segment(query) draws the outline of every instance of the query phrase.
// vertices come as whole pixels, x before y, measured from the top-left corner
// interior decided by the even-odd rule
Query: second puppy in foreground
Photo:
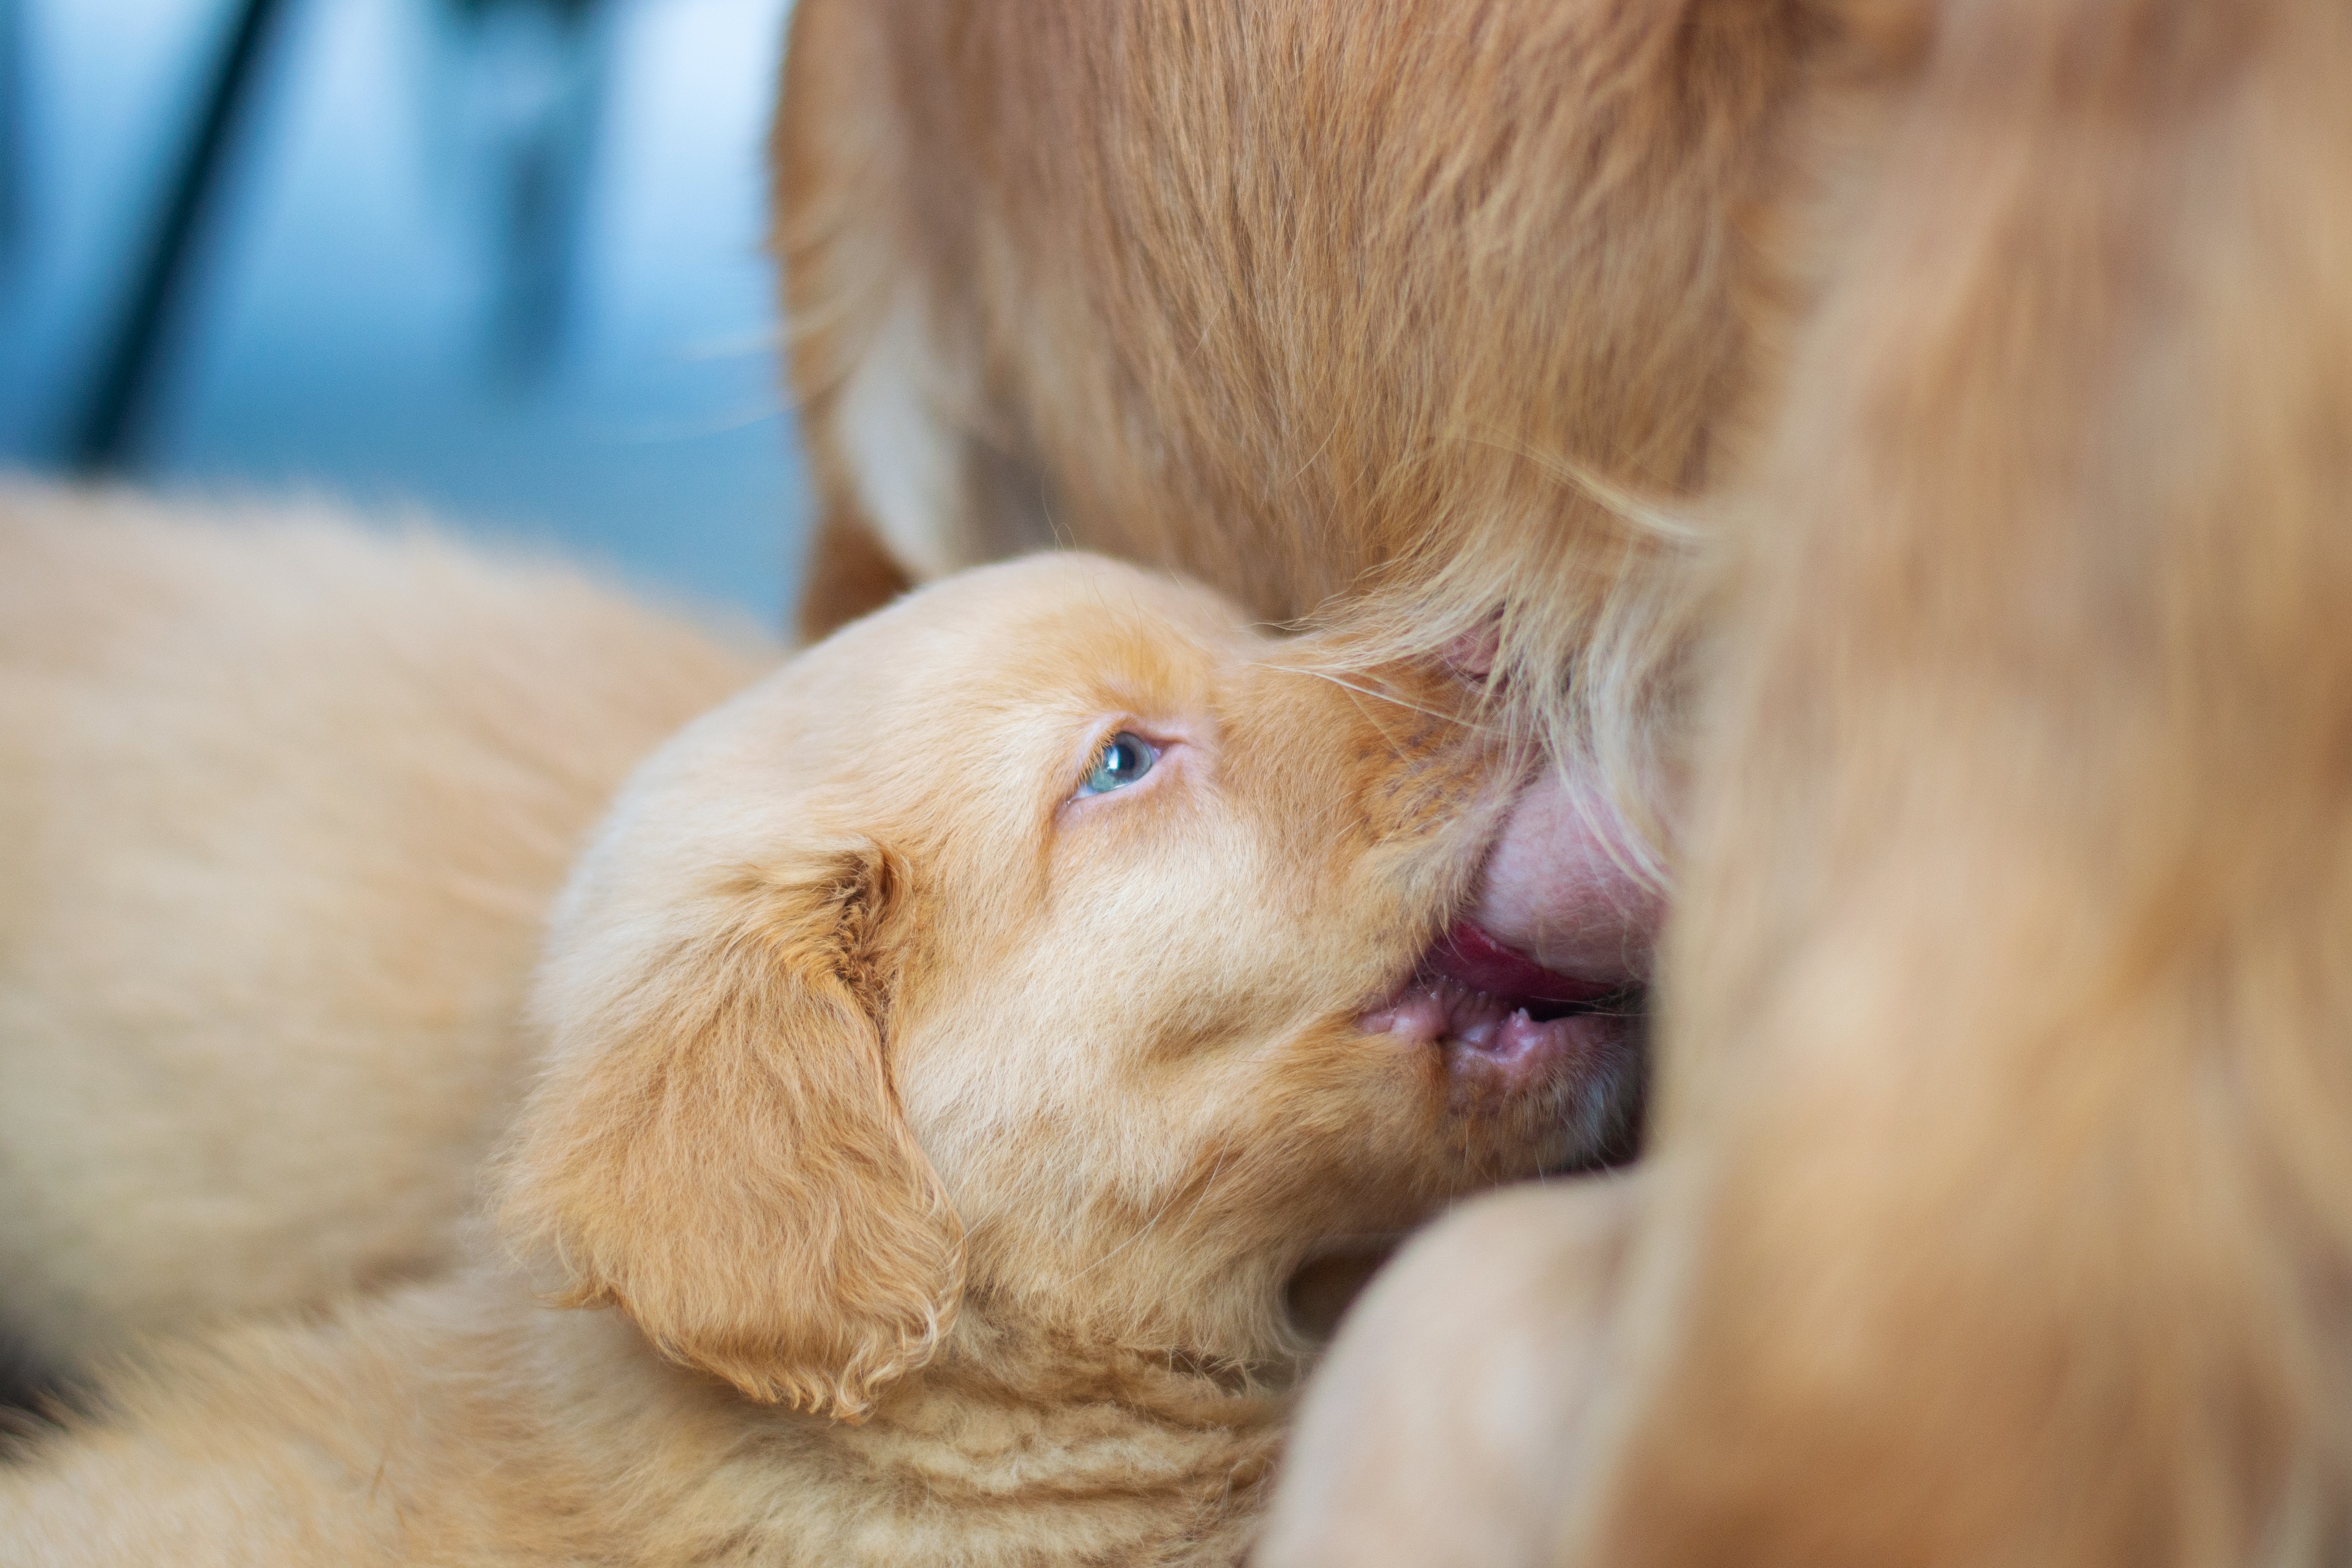
[[[1622,1117],[1633,1053],[1607,1015],[1488,1019],[1421,973],[1516,783],[1504,753],[1456,714],[1466,695],[1443,672],[1397,669],[1382,692],[1321,680],[1208,595],[1088,557],[1048,557],[966,574],[852,626],[681,734],[631,784],[560,907],[537,1003],[550,1054],[499,1169],[501,1225],[537,1277],[483,1248],[470,1273],[306,1327],[250,1330],[116,1386],[108,1419],[53,1440],[0,1481],[0,1553],[12,1563],[1235,1562],[1245,1551],[1306,1344],[1283,1316],[1284,1282],[1319,1249],[1410,1225],[1463,1191],[1589,1158]]]

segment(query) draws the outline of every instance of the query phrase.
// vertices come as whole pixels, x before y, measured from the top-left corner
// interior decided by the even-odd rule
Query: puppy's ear
[[[502,1220],[510,1240],[562,1268],[561,1305],[618,1305],[665,1354],[722,1376],[752,1397],[857,1419],[884,1384],[928,1361],[953,1314],[961,1286],[961,1235],[939,1180],[904,1121],[885,1068],[880,1025],[891,918],[906,883],[904,865],[871,843],[845,840],[710,877],[683,890],[659,874],[591,876],[570,895],[540,987],[540,1016],[553,1036],[549,1062],[525,1108],[504,1161]],[[669,882],[667,898],[631,897]]]

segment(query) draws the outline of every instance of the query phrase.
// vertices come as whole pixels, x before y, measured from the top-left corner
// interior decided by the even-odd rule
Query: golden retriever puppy
[[[561,900],[535,1000],[548,1053],[499,1170],[502,1227],[535,1277],[485,1247],[464,1277],[350,1308],[318,1326],[251,1330],[112,1385],[113,1413],[0,1473],[0,1553],[12,1563],[1235,1563],[1253,1532],[1307,1343],[1285,1317],[1285,1282],[1318,1252],[1412,1225],[1465,1191],[1589,1159],[1624,1112],[1629,1022],[1595,1007],[1481,1018],[1475,998],[1423,979],[1517,779],[1514,749],[1458,717],[1475,692],[1440,666],[1337,683],[1202,591],[1088,556],[1047,556],[957,577],[845,629],[684,731],[635,775]]]
[[[1572,0],[1132,7],[809,0],[798,16],[779,136],[780,223],[835,575],[843,600],[1045,533],[1189,566],[1268,614],[1357,626],[1367,647],[1460,647],[1558,762],[1506,819],[1471,911],[1495,946],[1585,973],[1612,931],[1643,964],[1658,917],[1609,872],[1683,818],[1679,927],[1665,941],[1654,1169],[1630,1193],[1514,1199],[1378,1288],[1308,1437],[1270,1562],[2337,1562],[2352,1541],[2352,1011],[2351,643],[2352,416],[2352,20],[2334,0],[2000,0],[1993,4]],[[1681,531],[1640,499],[1710,492]]]
[[[518,1100],[527,1059],[518,1021],[544,912],[586,833],[629,768],[683,721],[749,681],[761,667],[751,638],[731,647],[554,566],[502,560],[415,531],[377,534],[316,510],[219,512],[16,484],[0,492],[0,1341],[55,1372],[131,1337],[214,1315],[312,1302],[353,1283],[414,1273],[446,1258],[479,1161]]]

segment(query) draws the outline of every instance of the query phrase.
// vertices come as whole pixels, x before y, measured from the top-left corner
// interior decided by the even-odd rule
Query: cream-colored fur
[[[841,633],[686,731],[635,774],[561,901],[536,995],[548,1055],[498,1170],[499,1226],[520,1265],[485,1236],[460,1278],[348,1308],[320,1326],[251,1329],[110,1384],[111,1415],[41,1447],[0,1482],[0,1555],[14,1563],[1234,1563],[1255,1527],[1295,1380],[1312,1351],[1284,1314],[1285,1283],[1312,1256],[1414,1224],[1462,1192],[1589,1156],[1591,1067],[1569,1052],[1513,1072],[1454,1044],[1365,1031],[1359,1016],[1398,990],[1461,900],[1518,775],[1510,752],[1458,716],[1474,693],[1443,667],[1408,665],[1339,684],[1203,592],[1088,557],[1046,557],[956,577]],[[1082,795],[1091,763],[1119,731],[1150,740],[1158,761],[1124,788]]]
[[[560,568],[470,551],[421,531],[368,531],[320,509],[197,509],[17,484],[0,492],[0,1336],[58,1372],[131,1337],[219,1314],[299,1304],[443,1262],[478,1162],[520,1091],[520,1007],[545,909],[584,836],[627,770],[677,724],[749,680],[760,666],[751,638],[729,647]]]
[[[1577,787],[1611,778],[1680,895],[1657,971],[1660,1105],[1644,1185],[1604,1225],[1580,1193],[1465,1220],[1495,1261],[1441,1237],[1365,1318],[1333,1407],[1417,1411],[1430,1435],[1365,1420],[1308,1423],[1367,1468],[1315,1493],[1378,1514],[1286,1527],[1278,1563],[1527,1560],[1663,1564],[2340,1563],[2352,1553],[2352,16],[2340,0],[1227,0],[1164,7],[1060,0],[803,0],[778,134],[779,225],[825,519],[813,620],[901,579],[1045,536],[1188,566],[1262,611],[1365,628],[1362,647],[1437,647],[1490,624],[1507,701]],[[922,487],[876,484],[879,432],[926,426]],[[1600,1309],[1561,1279],[1617,1258],[1627,1277]]]
[[[1547,1562],[1555,1547],[1566,1479],[1589,1458],[1579,1441],[1612,1367],[1606,1325],[1616,1305],[1634,1205],[1644,1176],[1620,1174],[1516,1189],[1473,1202],[1412,1240],[1355,1304],[1299,1416],[1257,1562],[1332,1568],[1359,1563],[1525,1564]]]

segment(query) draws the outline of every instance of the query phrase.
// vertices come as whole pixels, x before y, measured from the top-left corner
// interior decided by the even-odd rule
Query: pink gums
[[[1366,1032],[1440,1048],[1448,1075],[1465,1099],[1479,1101],[1510,1098],[1602,1073],[1627,1045],[1634,1024],[1634,1007],[1597,1005],[1625,995],[1622,987],[1601,986],[1550,973],[1470,925],[1452,931],[1412,981],[1359,1021]]]

